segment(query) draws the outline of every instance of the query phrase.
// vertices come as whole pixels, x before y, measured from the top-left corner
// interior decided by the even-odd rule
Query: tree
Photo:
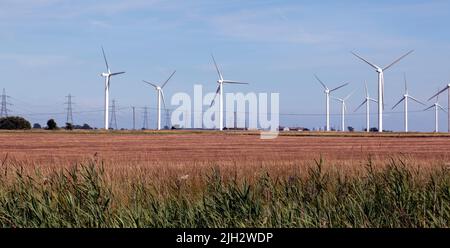
[[[374,127],[372,127],[368,130],[371,132],[378,132],[378,128]]]
[[[89,130],[93,128],[91,127],[87,124],[85,123],[82,127],[82,129],[86,129]]]
[[[354,128],[352,126],[348,126],[347,128],[349,132],[353,132],[354,130]]]
[[[21,129],[31,129],[31,125],[30,122],[25,119],[21,117],[15,116],[9,116],[11,117],[6,117],[0,118],[0,129],[6,129],[10,130]]]
[[[54,119],[49,119],[47,122],[47,129],[50,130],[54,130],[58,129],[57,123],[56,123]]]
[[[73,125],[70,123],[66,123],[65,129],[68,130],[73,130]]]
[[[33,125],[33,129],[41,129],[41,125],[38,123],[34,123]]]

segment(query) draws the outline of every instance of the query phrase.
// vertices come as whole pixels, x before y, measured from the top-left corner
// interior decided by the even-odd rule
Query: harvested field
[[[367,159],[368,155],[382,160],[394,156],[403,155],[418,161],[441,160],[445,161],[450,159],[450,136],[376,136],[356,135],[348,136],[304,135],[300,136],[282,135],[275,139],[269,140],[261,140],[258,135],[249,135],[249,133],[218,133],[214,132],[194,133],[179,133],[175,132],[158,134],[151,133],[147,135],[143,134],[121,133],[112,134],[98,133],[76,133],[60,132],[54,133],[12,132],[10,133],[0,133],[0,153],[19,160],[33,161],[38,164],[47,164],[72,162],[79,162],[94,156],[106,161],[133,163],[159,164],[160,162],[171,163],[206,162],[213,162],[217,163],[235,161],[299,161],[310,160],[322,156],[325,160],[344,161]]]
[[[9,227],[264,227],[449,227],[450,212],[448,208],[450,183],[449,156],[449,135],[405,135],[399,134],[375,135],[357,134],[341,135],[337,133],[317,134],[284,134],[274,140],[261,140],[257,133],[239,132],[129,132],[57,132],[0,132],[0,226]]]

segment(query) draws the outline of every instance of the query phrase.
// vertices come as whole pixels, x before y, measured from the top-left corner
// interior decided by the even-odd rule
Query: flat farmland
[[[193,133],[172,131],[157,133],[108,133],[32,132],[14,132],[0,133],[0,155],[9,157],[21,161],[32,162],[36,165],[40,164],[75,163],[94,158],[118,164],[122,163],[133,164],[156,164],[167,163],[184,164],[192,162],[208,162],[220,164],[230,162],[253,162],[276,161],[280,162],[299,161],[311,161],[320,157],[330,161],[356,161],[365,160],[370,156],[377,159],[386,159],[397,156],[405,156],[418,162],[439,161],[450,161],[450,136],[415,135],[350,135],[346,136],[334,135],[281,135],[275,139],[263,140],[255,133],[238,133],[201,132]]]
[[[255,227],[449,227],[450,152],[450,137],[446,134],[419,134],[307,133],[287,132],[274,139],[264,140],[255,132],[179,131],[113,132],[93,131],[89,132],[43,131],[0,132],[0,225],[9,227]]]

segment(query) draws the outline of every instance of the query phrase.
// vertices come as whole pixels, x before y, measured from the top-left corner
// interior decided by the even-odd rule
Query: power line
[[[148,129],[148,107],[144,107],[144,113],[143,128],[144,130]]]
[[[134,127],[136,127],[135,122],[136,124],[135,120],[136,122],[135,113],[135,106],[132,106],[133,118],[133,130],[137,129]]]
[[[67,110],[67,114],[66,123],[68,123],[73,124],[73,120],[72,105],[73,104],[72,99],[73,96],[70,93],[69,95],[65,97],[68,99],[66,103],[65,104],[67,105],[66,112]]]
[[[112,100],[111,113],[110,125],[108,126],[113,127],[113,129],[117,130],[117,126],[116,111],[116,101],[114,100]]]
[[[170,115],[170,110],[166,109],[166,124],[167,128],[169,128],[170,130],[171,126]]]
[[[13,104],[8,103],[7,99],[10,97],[6,95],[5,87],[4,89],[3,87],[3,92],[1,96],[1,106],[0,117],[8,117],[8,111],[11,111],[6,107]]]

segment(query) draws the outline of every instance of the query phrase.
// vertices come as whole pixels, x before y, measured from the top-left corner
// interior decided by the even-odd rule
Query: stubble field
[[[223,227],[241,226],[290,227],[364,226],[368,227],[391,226],[448,226],[450,222],[450,163],[450,136],[446,134],[400,134],[396,133],[376,134],[350,133],[283,133],[276,139],[264,140],[255,132],[175,131],[153,132],[40,132],[0,132],[0,223],[4,226],[84,226]]]

